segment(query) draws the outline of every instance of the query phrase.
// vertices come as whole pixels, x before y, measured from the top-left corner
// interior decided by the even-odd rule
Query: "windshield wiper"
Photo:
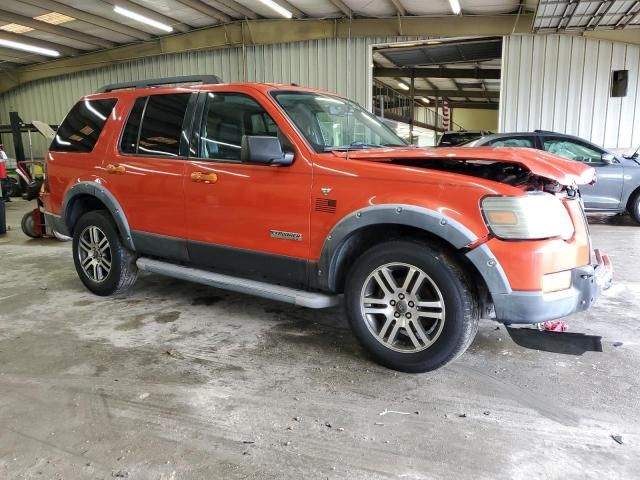
[[[393,145],[387,144],[383,145],[377,144],[371,144],[360,142],[354,142],[349,145],[335,146],[327,146],[323,147],[323,151],[327,152],[332,151],[339,151],[358,150],[374,148],[382,148],[390,146],[400,146],[398,145]]]

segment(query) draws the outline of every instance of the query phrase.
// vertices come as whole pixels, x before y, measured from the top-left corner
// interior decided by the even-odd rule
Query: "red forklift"
[[[38,121],[32,121],[32,123],[26,123],[22,120],[17,112],[10,112],[10,125],[0,125],[0,133],[11,133],[15,152],[15,161],[16,165],[15,172],[18,178],[18,186],[24,200],[36,200],[36,207],[24,215],[21,222],[21,227],[24,233],[31,238],[54,237],[64,241],[70,239],[54,231],[46,222],[43,210],[43,205],[39,197],[40,192],[43,187],[44,177],[44,161],[34,160],[31,138],[32,132],[40,133],[50,142],[55,135],[57,125],[51,125]],[[27,133],[29,140],[30,160],[26,160],[22,134]]]

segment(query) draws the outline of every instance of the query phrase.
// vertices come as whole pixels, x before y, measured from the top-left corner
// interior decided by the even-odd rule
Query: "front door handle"
[[[212,184],[217,182],[218,178],[217,174],[213,173],[205,173],[197,171],[191,173],[190,177],[193,182],[202,183]]]
[[[125,166],[119,164],[115,165],[111,164],[107,164],[105,168],[106,172],[112,174],[123,174],[127,171],[126,170]]]

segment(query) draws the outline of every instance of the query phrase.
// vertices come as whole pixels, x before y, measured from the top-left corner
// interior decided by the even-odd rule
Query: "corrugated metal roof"
[[[586,30],[607,29],[640,28],[640,1],[634,0],[540,0],[537,8],[533,31],[540,32],[584,31]]]
[[[279,14],[258,0],[23,0],[0,0],[0,26],[28,21],[31,31],[15,34],[26,43],[33,42],[46,48],[57,50],[64,56],[156,38],[168,34],[151,26],[119,14],[114,11],[115,4],[169,25],[177,32],[181,32],[245,19],[282,18]],[[290,10],[295,18],[343,18],[349,16],[360,18],[370,18],[406,16],[442,16],[453,15],[448,0],[273,0]],[[519,0],[460,0],[463,15],[491,15],[516,13],[522,6]],[[47,61],[46,57],[36,56],[20,52],[15,61],[0,56],[0,69],[12,68],[21,64]],[[74,19],[57,25],[39,23],[33,18],[53,12],[62,14]],[[531,12],[534,6],[530,1],[525,3]],[[85,40],[78,38],[78,34],[87,36]],[[99,41],[111,43],[102,46]],[[65,32],[73,35],[65,37]]]

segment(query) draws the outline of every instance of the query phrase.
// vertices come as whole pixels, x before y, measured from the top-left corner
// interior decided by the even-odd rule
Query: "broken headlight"
[[[526,195],[514,197],[504,196],[489,196],[484,198],[481,203],[483,214],[488,227],[495,236],[502,239],[515,239],[530,240],[560,237],[567,241],[574,235],[574,228],[570,215],[560,199],[551,194],[542,192],[533,192]]]

